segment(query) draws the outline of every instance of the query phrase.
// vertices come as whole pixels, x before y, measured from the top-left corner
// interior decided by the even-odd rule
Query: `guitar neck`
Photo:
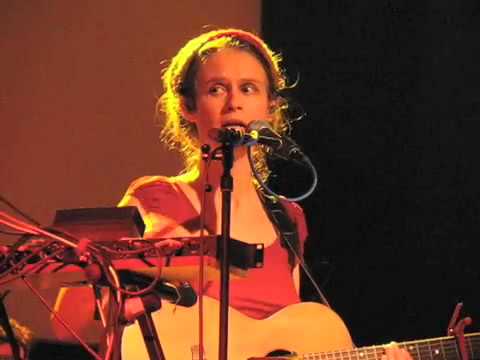
[[[405,349],[410,353],[414,360],[457,360],[461,359],[460,353],[455,338],[451,336],[417,341],[412,341],[397,343],[398,347]],[[380,360],[385,351],[385,345],[379,346],[372,346],[343,351],[326,352],[318,353],[309,353],[293,358],[301,360]],[[470,360],[480,359],[480,333],[465,334],[465,343]]]

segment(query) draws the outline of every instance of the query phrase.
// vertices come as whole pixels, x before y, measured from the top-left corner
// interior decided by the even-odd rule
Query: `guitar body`
[[[260,320],[253,319],[246,316],[234,309],[230,308],[229,313],[228,356],[229,360],[246,360],[251,357],[265,356],[275,350],[285,350],[297,353],[304,353],[345,349],[352,349],[353,345],[348,329],[338,315],[330,309],[318,303],[307,302],[292,305],[283,309],[266,319]],[[152,314],[163,350],[167,360],[185,360],[198,359],[198,310],[198,304],[190,308],[176,306],[163,301],[162,309]],[[213,360],[218,359],[219,321],[219,302],[205,296],[204,301],[204,360]],[[138,323],[136,323],[125,328],[122,340],[122,360],[128,360],[149,359]]]

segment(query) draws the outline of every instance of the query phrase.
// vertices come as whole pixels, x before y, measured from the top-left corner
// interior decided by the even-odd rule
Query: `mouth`
[[[227,120],[223,122],[222,123],[222,128],[243,129],[246,129],[247,126],[242,121],[238,120],[233,120],[233,119],[231,120]]]

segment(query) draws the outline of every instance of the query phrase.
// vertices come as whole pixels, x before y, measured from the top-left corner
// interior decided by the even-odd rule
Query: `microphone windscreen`
[[[259,131],[263,129],[267,129],[273,131],[273,130],[270,123],[268,121],[262,120],[255,120],[251,122],[250,122],[247,129],[249,131]]]
[[[258,143],[268,146],[274,149],[280,148],[283,144],[282,136],[277,133],[272,127],[270,122],[263,120],[255,120],[250,123],[247,128],[248,132],[253,133],[257,133],[257,135],[255,136]]]

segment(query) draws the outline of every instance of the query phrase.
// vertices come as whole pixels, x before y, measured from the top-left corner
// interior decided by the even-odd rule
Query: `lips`
[[[229,128],[236,128],[240,127],[240,128],[244,129],[248,126],[245,123],[239,120],[226,120],[222,122],[222,127],[224,128],[228,127]]]

